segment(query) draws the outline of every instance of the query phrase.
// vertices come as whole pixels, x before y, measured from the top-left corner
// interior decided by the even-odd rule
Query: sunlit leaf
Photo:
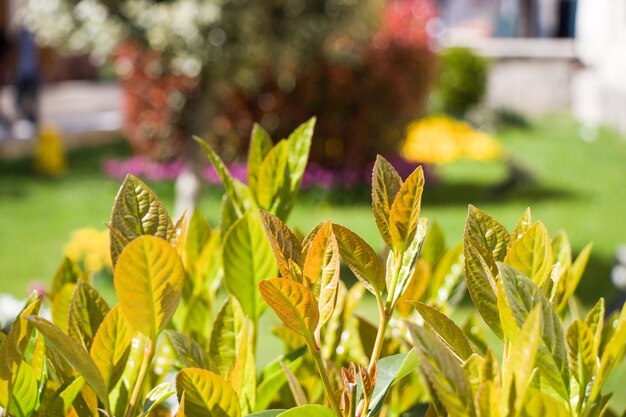
[[[414,272],[415,266],[418,260],[419,256],[428,228],[428,218],[419,219],[413,239],[402,255],[399,273],[397,275],[397,280],[393,294],[389,294],[394,307],[400,298],[404,293]],[[393,253],[390,253],[387,267],[386,284],[389,292],[393,286],[391,280],[394,275],[389,273],[395,266],[391,267],[390,261],[394,258]]]
[[[292,231],[287,226],[283,221],[276,216],[266,211],[261,211],[261,219],[264,227],[265,233],[271,245],[280,273],[282,277],[300,281],[300,277],[294,276],[290,265],[290,261],[300,264],[300,256],[302,249],[301,245],[298,239]]]
[[[256,177],[255,188],[251,187],[251,191],[254,195],[259,207],[265,210],[275,212],[280,204],[280,198],[279,194],[286,180],[286,173],[288,158],[288,142],[285,140],[281,140],[273,147],[269,151],[264,158],[256,173]]]
[[[569,299],[571,298],[579,284],[590,257],[593,244],[590,243],[583,248],[570,268],[566,283],[567,284],[562,297],[559,301],[558,311],[561,311],[566,305]]]
[[[132,337],[132,332],[130,327],[118,304],[105,316],[94,337],[90,351],[90,355],[101,374],[107,386],[110,390],[114,386],[121,376],[129,356]]]
[[[422,167],[420,166],[405,180],[397,194],[392,204],[389,216],[389,228],[394,252],[401,254],[411,244],[417,231],[421,204],[421,200],[424,183],[424,179]]]
[[[287,381],[289,387],[294,399],[297,406],[307,405],[309,402],[305,393],[297,378],[286,365],[281,362],[280,364],[281,368],[285,374]]]
[[[423,303],[417,302],[412,303],[432,331],[446,344],[449,349],[463,361],[467,360],[473,353],[473,351],[468,340],[456,324],[445,315],[438,310]]]
[[[596,369],[598,359],[594,338],[594,334],[587,324],[579,320],[575,320],[568,329],[566,335],[570,372],[576,379],[581,386],[585,387],[592,377]]]
[[[88,279],[87,275],[80,267],[80,266],[70,259],[66,257],[64,257],[61,263],[56,271],[52,281],[48,295],[50,299],[54,299],[58,292],[67,284],[75,284],[79,281],[87,281]]]
[[[430,330],[409,323],[409,328],[413,341],[416,345],[422,371],[425,378],[429,383],[438,399],[443,405],[450,416],[457,417],[470,416],[474,414],[474,408],[472,395],[469,382],[458,360],[439,340]]]
[[[78,341],[82,341],[86,349],[90,349],[95,334],[110,309],[107,303],[93,287],[84,282],[79,282],[76,286],[71,301],[69,314],[68,333]]]
[[[296,407],[278,414],[279,417],[337,417],[337,414],[331,409],[321,405],[313,404]]]
[[[511,244],[506,256],[504,262],[514,267],[530,279],[541,288],[549,278],[553,263],[553,257],[551,245],[551,240],[547,230],[542,222],[537,222],[531,227],[520,237]]]
[[[277,278],[260,281],[259,286],[259,290],[264,300],[282,321],[292,330],[307,337],[313,334],[319,322],[319,314],[316,299],[312,292],[304,285],[294,281]]]
[[[319,327],[323,326],[331,317],[335,307],[338,290],[340,267],[340,258],[338,245],[330,222],[327,222],[319,231],[311,243],[304,262],[303,272],[305,284],[309,287],[318,301],[319,321]]]
[[[393,246],[390,230],[389,221],[391,208],[396,196],[402,185],[402,180],[398,173],[388,161],[379,154],[374,165],[372,180],[372,207],[377,226],[383,239],[389,247]]]
[[[526,208],[526,209],[518,221],[516,225],[511,233],[510,238],[509,247],[517,240],[521,238],[526,231],[530,229],[532,225],[532,217],[530,208]]]
[[[446,242],[444,233],[440,226],[435,220],[429,223],[429,229],[420,252],[420,258],[429,264],[430,268],[435,268],[446,252]]]
[[[286,355],[282,355],[268,364],[263,370],[261,374],[261,380],[257,389],[256,398],[255,411],[261,411],[268,407],[272,400],[288,380],[281,366],[283,363],[291,372],[295,372],[303,362],[303,355],[307,352],[307,347],[302,347]]]
[[[178,357],[185,367],[209,369],[209,365],[208,360],[205,355],[204,349],[193,339],[187,335],[171,330],[165,330],[166,333]]]
[[[115,200],[110,219],[111,256],[114,267],[117,262],[119,256],[125,246],[140,235],[152,235],[168,240],[173,237],[174,226],[169,215],[155,193],[144,183],[133,175],[129,174],[124,181],[119,190]]]
[[[0,351],[0,379],[6,380],[10,380],[16,371],[18,366],[22,361],[33,330],[33,326],[29,320],[27,320],[27,316],[39,314],[41,302],[41,298],[37,298],[33,302],[29,304],[21,311],[12,325]]]
[[[29,417],[35,410],[38,404],[38,385],[36,377],[31,366],[27,362],[22,362],[20,365],[17,373],[12,384],[11,396],[12,396],[10,408],[11,414],[16,417]]]
[[[385,289],[385,275],[383,267],[375,251],[362,239],[358,235],[347,228],[337,224],[333,224],[333,231],[336,237],[341,257],[359,280],[368,290],[374,293],[382,294]]]
[[[154,408],[173,395],[177,392],[173,390],[168,382],[165,382],[160,384],[155,387],[147,394],[143,404],[143,410],[142,417],[147,417]]]
[[[521,409],[518,415],[520,417],[535,417],[539,416],[562,417],[569,417],[572,415],[564,402],[558,400],[543,392],[533,389],[529,389],[527,399],[523,401]]]
[[[68,283],[55,292],[55,296],[50,299],[51,305],[51,314],[53,323],[65,332],[69,332],[69,320],[71,303],[74,292],[77,285],[76,283]]]
[[[273,143],[272,140],[266,130],[260,125],[255,123],[251,132],[247,163],[247,167],[248,183],[251,189],[256,189],[257,177],[259,168],[263,160],[272,147]]]
[[[254,321],[258,319],[265,308],[258,291],[258,283],[263,279],[275,276],[276,266],[272,254],[272,249],[264,233],[258,214],[252,213],[247,213],[235,222],[224,238],[223,258],[224,266],[224,283],[227,289],[239,302],[245,314]]]
[[[242,413],[239,407],[239,401],[237,395],[230,385],[220,376],[212,372],[203,369],[193,368],[185,368],[178,373],[176,379],[176,389],[180,400],[184,391],[185,399],[184,413],[186,417],[241,417]]]
[[[486,213],[471,205],[469,206],[465,229],[465,238],[470,239],[483,248],[492,256],[495,261],[502,261],[505,257],[507,248],[511,237],[505,227],[492,217]]]
[[[115,268],[114,277],[115,291],[126,319],[136,329],[155,341],[157,336],[173,316],[180,301],[185,276],[185,272],[180,258],[175,250],[165,241],[159,238],[151,236],[142,236],[129,243],[121,254]]]
[[[27,319],[44,335],[47,347],[56,350],[85,380],[108,410],[109,406],[108,391],[105,380],[87,351],[77,342],[64,333],[51,323],[45,319],[34,316],[28,316]]]
[[[416,370],[419,365],[419,358],[414,348],[408,352],[394,355],[383,358],[378,361],[378,375],[370,403],[370,408],[368,414],[369,417],[375,416],[380,410],[390,389],[400,380]]]

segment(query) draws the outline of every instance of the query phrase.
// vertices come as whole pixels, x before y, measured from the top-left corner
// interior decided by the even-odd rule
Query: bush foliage
[[[329,221],[321,222],[305,236],[285,224],[294,205],[310,149],[314,120],[310,120],[276,145],[259,125],[252,131],[247,185],[235,179],[209,146],[198,140],[222,180],[225,192],[220,225],[213,229],[198,210],[174,221],[154,193],[141,180],[128,175],[116,198],[109,223],[115,292],[119,303],[111,308],[93,286],[89,275],[68,258],[63,261],[50,287],[51,321],[39,315],[43,299],[33,295],[7,334],[0,335],[0,402],[7,416],[167,416],[166,400],[177,397],[177,416],[391,416],[422,407],[426,416],[611,416],[608,406],[610,395],[602,390],[607,377],[620,361],[626,347],[626,308],[606,317],[603,299],[582,317],[569,307],[589,256],[590,246],[574,258],[565,233],[551,238],[542,222],[533,223],[528,209],[511,232],[489,215],[470,205],[463,242],[448,248],[438,227],[419,215],[425,176],[420,166],[403,181],[391,165],[379,156],[372,177],[372,203],[374,219],[389,250],[382,259],[357,233]],[[258,324],[268,305],[283,323],[271,331],[283,341],[284,352],[268,363],[256,363],[257,341],[269,331]],[[380,318],[377,326],[355,312],[366,290],[376,301]],[[459,326],[450,317],[467,288],[476,308]],[[358,281],[348,289],[340,276],[342,259]],[[487,339],[479,315],[495,336]]]

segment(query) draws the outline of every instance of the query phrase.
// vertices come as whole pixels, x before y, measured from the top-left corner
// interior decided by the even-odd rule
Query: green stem
[[[131,397],[128,410],[127,409],[126,417],[133,417],[136,405],[143,386],[143,384],[154,355],[154,342],[152,338],[148,338],[144,351],[144,355],[139,372]]]
[[[390,288],[388,290],[387,300],[385,310],[388,316],[391,317],[393,310],[395,307],[394,296],[398,281],[399,274],[402,264],[403,255],[394,255],[394,268],[393,275]]]
[[[320,349],[311,337],[307,337],[306,339],[308,347],[312,354],[317,367],[325,389],[328,398],[332,408],[338,415],[342,415],[340,407],[335,395],[334,390],[331,383],[325,366],[321,354]]]
[[[370,357],[370,362],[368,367],[368,371],[371,372],[375,363],[378,361],[382,348],[384,340],[385,333],[389,318],[383,304],[381,296],[377,294],[376,297],[379,313],[379,325],[377,334],[371,356]]]
[[[347,415],[347,417],[356,417],[357,406],[356,401],[357,401],[356,392],[356,387],[354,387],[350,392],[350,400],[349,411]]]

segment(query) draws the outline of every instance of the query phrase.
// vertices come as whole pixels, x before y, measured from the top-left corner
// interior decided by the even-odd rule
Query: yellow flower
[[[451,162],[463,157],[478,160],[495,160],[501,158],[502,152],[500,145],[494,138],[482,132],[476,131],[467,124],[444,116],[434,116],[412,123],[408,126],[406,139],[401,149],[401,154],[407,159],[432,164],[441,164]]]
[[[76,229],[72,234],[72,239],[64,246],[64,255],[74,261],[83,265],[87,272],[94,273],[106,268],[111,270],[111,263],[109,249],[109,234],[107,230],[99,230],[92,228]]]
[[[44,126],[37,137],[35,153],[35,169],[37,173],[48,176],[57,177],[63,174],[66,169],[66,159],[61,136],[58,130],[51,126]]]

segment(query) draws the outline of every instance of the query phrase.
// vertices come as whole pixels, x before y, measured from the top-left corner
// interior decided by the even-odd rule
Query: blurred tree
[[[100,63],[114,56],[116,69],[123,83],[131,89],[127,105],[130,112],[147,107],[146,120],[138,120],[128,129],[139,150],[159,159],[170,159],[180,155],[192,134],[206,136],[218,126],[221,120],[215,120],[216,109],[224,95],[230,94],[233,88],[254,91],[269,72],[283,91],[294,89],[297,72],[302,68],[323,58],[342,63],[357,62],[362,55],[361,50],[373,33],[383,0],[128,0],[26,0],[22,18],[43,43],[72,52],[87,52]],[[238,120],[238,133],[246,135],[252,124],[252,119]]]

